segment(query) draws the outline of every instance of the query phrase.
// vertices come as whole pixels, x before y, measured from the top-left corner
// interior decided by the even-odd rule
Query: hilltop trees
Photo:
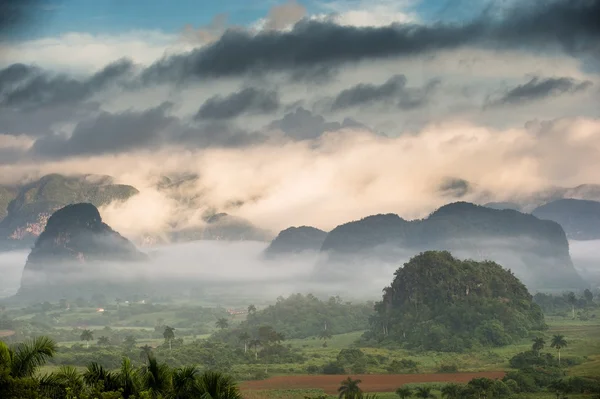
[[[539,330],[545,328],[543,314],[523,284],[510,272],[493,262],[462,261],[455,258],[448,252],[428,251],[414,257],[396,272],[391,286],[384,289],[383,299],[375,305],[376,314],[370,319],[370,330],[365,334],[364,339],[381,341],[386,340],[402,343],[408,347],[442,351],[462,351],[477,343],[487,346],[502,346],[527,335],[529,330]]]
[[[540,352],[545,346],[545,339],[542,337],[537,337],[533,339],[532,350],[535,353],[539,356]]]
[[[163,334],[165,341],[169,343],[169,348],[171,351],[172,347],[172,342],[175,338],[175,332],[174,334],[175,328],[169,326],[165,326],[165,328]]]

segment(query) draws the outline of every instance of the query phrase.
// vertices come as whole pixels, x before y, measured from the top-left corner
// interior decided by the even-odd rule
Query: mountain
[[[268,256],[293,253],[300,253],[309,251],[318,252],[321,248],[324,241],[327,235],[327,232],[321,230],[310,226],[301,226],[299,227],[291,227],[280,232],[276,238],[271,243],[264,253]]]
[[[493,262],[478,262],[471,260],[459,260],[447,252],[426,251],[412,258],[395,272],[391,285],[385,288],[382,301],[375,304],[375,314],[371,317],[370,326],[364,337],[368,340],[399,343],[408,348],[418,348],[422,350],[459,352],[479,346],[490,347],[500,347],[526,338],[529,332],[544,329],[544,315],[526,288],[512,273]]]
[[[521,205],[518,204],[513,202],[490,202],[483,205],[485,206],[485,207],[498,210],[504,210],[508,209],[510,210],[521,211]]]
[[[97,208],[90,203],[80,203],[66,206],[53,213],[36,242],[27,259],[18,296],[25,297],[48,298],[54,296],[64,296],[74,288],[85,293],[87,279],[101,280],[106,277],[105,262],[130,262],[147,260],[146,255],[138,251],[134,245],[103,222]]]
[[[185,229],[179,229],[171,233],[170,237],[173,242],[184,242],[200,240],[248,241],[268,241],[272,236],[269,231],[258,228],[245,219],[224,213],[218,213],[205,217],[205,226]]]
[[[591,240],[600,239],[600,202],[586,200],[572,199],[561,199],[538,207],[532,211],[532,214],[540,219],[555,221],[561,225],[565,231],[568,238],[575,240]]]
[[[541,219],[512,210],[497,210],[464,202],[457,202],[441,207],[426,219],[411,221],[405,220],[394,214],[372,216],[336,227],[327,236],[322,246],[322,251],[328,253],[328,260],[319,267],[324,271],[350,272],[352,268],[381,263],[394,264],[407,257],[426,250],[448,250],[457,256],[479,260],[492,260],[512,269],[518,277],[532,287],[549,288],[581,287],[583,282],[574,269],[569,253],[568,241],[564,231],[558,223]]]
[[[56,174],[51,174],[24,185],[16,186],[0,186],[0,247],[26,247],[31,245],[43,230],[50,215],[55,211],[69,204],[88,202],[98,207],[116,201],[123,201],[138,193],[137,189],[127,185],[115,184],[110,176],[87,175],[67,176]]]

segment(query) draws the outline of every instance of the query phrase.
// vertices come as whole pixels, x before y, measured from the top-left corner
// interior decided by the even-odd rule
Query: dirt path
[[[361,389],[366,392],[393,392],[402,385],[408,383],[447,382],[458,382],[465,383],[474,378],[485,377],[494,379],[504,377],[504,372],[499,371],[497,372],[490,372],[442,374],[409,374],[387,375],[352,375],[352,379],[359,379],[362,381],[360,385]],[[299,389],[323,389],[327,394],[332,394],[336,393],[341,381],[348,377],[340,375],[297,375],[295,376],[284,376],[274,377],[260,381],[248,381],[241,384],[242,390]]]

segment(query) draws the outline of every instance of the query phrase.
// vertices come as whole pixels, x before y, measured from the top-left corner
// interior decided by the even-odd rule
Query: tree
[[[262,344],[260,340],[261,339],[254,339],[249,342],[249,346],[250,348],[254,348],[255,355],[255,359],[258,359],[258,348],[263,345]]]
[[[463,386],[459,384],[453,383],[449,383],[444,386],[441,390],[442,397],[448,399],[460,399],[464,396],[463,393]]]
[[[152,355],[148,359],[147,364],[141,369],[141,378],[142,388],[148,391],[152,399],[156,399],[167,396],[171,388],[171,372],[167,364],[159,363]]]
[[[533,339],[532,349],[538,356],[540,355],[540,351],[545,347],[545,343],[546,343],[543,337],[537,337]]]
[[[556,349],[558,353],[558,363],[560,367],[561,355],[561,349],[567,346],[569,344],[568,343],[563,335],[554,335],[551,342],[551,347]]]
[[[33,377],[36,373],[39,367],[45,364],[56,352],[57,347],[55,342],[50,338],[42,336],[20,344],[10,347],[0,340],[0,371],[6,370],[11,377],[18,378]]]
[[[432,399],[436,397],[431,393],[432,389],[431,388],[426,386],[421,386],[423,387],[417,387],[415,392],[415,396],[419,398],[426,399]]]
[[[165,326],[165,328],[163,334],[165,341],[169,343],[169,349],[172,350],[172,342],[175,338],[175,333],[174,335],[175,328],[173,328],[169,326]]]
[[[97,344],[100,346],[109,346],[110,344],[110,340],[109,338],[105,336],[100,336],[97,342]]]
[[[328,346],[327,345],[327,339],[331,339],[333,335],[331,333],[329,330],[324,330],[319,333],[319,339],[321,339],[324,341],[323,346],[324,347]]]
[[[588,289],[585,289],[583,295],[585,299],[588,304],[592,304],[593,302],[594,296],[592,292]]]
[[[250,336],[245,330],[238,335],[238,339],[242,342],[244,343],[244,353],[247,353],[248,341],[250,338]]]
[[[256,306],[252,304],[251,303],[248,307],[248,314],[255,314],[257,310]]]
[[[577,301],[577,299],[574,293],[573,292],[569,292],[567,296],[567,299],[572,308],[572,319],[575,319],[575,305]]]
[[[242,399],[242,396],[236,383],[231,377],[215,371],[206,371],[197,377],[197,398],[218,399]]]
[[[129,349],[134,347],[135,346],[137,342],[135,337],[131,335],[129,335],[125,337],[123,343],[124,346]]]
[[[172,374],[172,386],[174,398],[179,399],[192,399],[198,397],[197,390],[196,379],[198,372],[197,366],[185,366],[174,370]]]
[[[478,396],[478,399],[487,398],[489,392],[493,385],[493,380],[486,378],[473,378],[468,384]]]
[[[223,330],[228,328],[229,327],[229,323],[227,319],[225,318],[219,318],[215,324],[217,328],[219,328]]]
[[[91,330],[85,329],[81,332],[80,338],[82,341],[86,341],[86,348],[89,348],[89,341],[93,340],[93,333]]]
[[[148,358],[152,355],[152,347],[146,344],[140,348],[140,359],[144,362],[146,362]]]
[[[120,309],[120,305],[122,301],[120,298],[116,298],[115,300],[117,308],[117,311],[121,310]]]
[[[341,385],[338,389],[339,396],[337,397],[340,399],[344,398],[345,399],[358,399],[362,395],[362,391],[359,386],[362,380],[358,379],[354,380],[350,377],[342,381]]]
[[[123,356],[121,366],[117,375],[117,379],[124,398],[127,399],[131,396],[137,395],[140,389],[140,384],[138,372],[137,370],[133,368],[132,364],[129,358]]]
[[[410,388],[406,387],[401,387],[397,389],[396,389],[395,393],[401,398],[399,399],[406,399],[410,398],[413,394],[412,390]]]

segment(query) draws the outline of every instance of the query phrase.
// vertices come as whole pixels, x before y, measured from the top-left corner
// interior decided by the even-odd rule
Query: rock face
[[[310,252],[319,252],[324,241],[327,236],[327,232],[310,226],[302,226],[298,227],[291,227],[280,232],[276,238],[274,239],[264,253],[269,257],[284,254]]]
[[[419,252],[430,250],[449,250],[456,256],[478,260],[492,260],[510,269],[530,287],[549,288],[581,287],[583,282],[574,269],[569,253],[568,241],[564,231],[558,223],[541,219],[512,210],[496,210],[464,202],[458,202],[442,207],[423,220],[407,221],[394,214],[372,216],[336,227],[327,236],[322,246],[322,251],[327,252],[330,259],[319,268],[325,270],[346,269],[377,262],[397,263]]]
[[[216,213],[205,218],[206,225],[203,227],[175,230],[170,235],[171,242],[185,242],[201,240],[243,241],[267,241],[272,237],[271,233],[255,226],[248,220],[225,213]]]
[[[103,222],[97,208],[93,205],[88,203],[81,203],[67,206],[57,211],[50,217],[44,230],[38,238],[28,257],[24,270],[20,289],[18,295],[30,297],[41,297],[45,298],[64,295],[72,287],[77,285],[80,290],[87,285],[82,281],[93,275],[102,278],[102,262],[123,262],[142,261],[146,259],[146,255],[138,251],[134,245]]]
[[[44,229],[50,215],[57,210],[69,204],[88,202],[96,206],[101,206],[114,201],[123,201],[138,193],[138,190],[131,186],[115,184],[109,176],[88,175],[78,176],[65,176],[57,174],[52,174],[25,185],[17,186],[0,186],[0,248],[25,248],[32,245]]]
[[[532,214],[540,219],[555,221],[561,225],[565,231],[569,239],[576,240],[591,240],[600,239],[600,202],[595,201],[572,199],[561,199],[541,206],[533,210]]]

